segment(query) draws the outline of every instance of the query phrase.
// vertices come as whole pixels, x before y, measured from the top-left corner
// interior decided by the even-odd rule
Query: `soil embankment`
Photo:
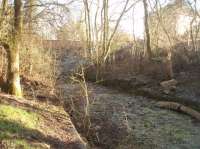
[[[62,107],[52,105],[47,103],[43,103],[36,100],[18,99],[12,96],[0,93],[0,98],[0,148],[2,149],[21,148],[33,149],[37,148],[38,149],[82,149],[86,149],[85,144],[80,137],[71,121],[69,115],[64,111]]]

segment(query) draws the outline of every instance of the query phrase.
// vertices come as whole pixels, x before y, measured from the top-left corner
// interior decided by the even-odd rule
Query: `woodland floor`
[[[79,84],[75,83],[69,83],[68,78],[65,84],[60,85],[61,90],[64,90],[65,110],[70,114],[71,118],[77,129],[88,141],[92,148],[105,149],[159,149],[200,149],[200,122],[186,115],[172,111],[158,108],[156,106],[157,99],[143,96],[139,96],[134,93],[126,92],[124,90],[118,90],[112,83],[106,87],[94,83],[88,82],[88,87],[90,103],[89,112],[89,123],[83,114],[85,98],[84,97],[83,91]],[[182,76],[178,78],[180,82],[179,86],[176,92],[171,94],[186,98],[192,98],[195,102],[199,100],[198,93],[198,85],[199,76],[195,75],[192,82],[186,77],[190,74],[183,74]],[[62,59],[63,63],[62,75],[67,76],[68,72],[83,62],[78,56],[69,54]],[[158,85],[154,83],[149,86],[143,86],[149,88],[152,90],[160,92],[163,94],[161,90],[157,89]],[[180,93],[184,91],[184,95]],[[169,96],[172,97],[176,96]]]
[[[200,147],[199,138],[200,140],[200,123],[194,119],[184,114],[162,109],[156,107],[156,102],[148,98],[121,93],[115,90],[112,90],[105,87],[89,84],[90,96],[91,102],[90,109],[90,117],[91,125],[88,131],[86,136],[88,140],[90,140],[92,144],[100,148],[105,149],[130,149],[134,148],[143,149],[189,149],[199,149]],[[83,118],[74,111],[71,112],[72,119],[77,128],[81,133],[85,134]],[[69,94],[69,98],[71,98],[75,100],[78,98],[83,101],[80,96],[80,89],[77,85],[73,85],[68,88]],[[77,111],[80,111],[81,107],[76,101],[75,106]]]
[[[85,99],[83,90],[79,84],[71,82],[69,77],[79,65],[86,62],[74,53],[64,51],[60,54],[58,66],[60,69],[55,91],[53,91],[42,83],[32,80],[23,77],[22,82],[25,93],[25,99],[17,99],[8,95],[0,93],[0,148],[5,149],[16,148],[23,149],[30,149],[34,148],[41,149],[53,148],[58,149],[85,149],[84,141],[90,145],[86,148],[97,149],[200,149],[200,122],[184,114],[156,107],[157,100],[152,96],[147,96],[130,91],[130,85],[128,90],[122,86],[128,87],[125,82],[130,82],[130,80],[113,79],[110,83],[104,84],[105,86],[90,82],[87,83],[90,103],[89,110],[89,117],[84,116]],[[197,104],[199,101],[199,74],[197,71],[194,77],[188,79],[189,74],[182,74],[177,78],[180,83],[176,91],[164,97],[175,97],[175,95],[182,98],[191,99]],[[149,86],[142,76],[143,87],[159,93],[163,94],[158,84],[153,83]],[[117,81],[117,87],[112,83]],[[131,90],[136,90],[134,85]]]

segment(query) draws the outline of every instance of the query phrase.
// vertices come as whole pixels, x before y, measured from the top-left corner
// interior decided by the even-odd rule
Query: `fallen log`
[[[162,101],[161,102],[157,102],[156,106],[160,108],[163,108],[172,110],[184,113],[191,116],[192,117],[200,121],[200,113],[197,111],[191,108],[185,106],[179,103],[174,102],[170,102]]]
[[[164,89],[168,89],[168,90],[172,88],[177,87],[175,86],[179,83],[174,79],[172,79],[170,80],[161,82],[160,84]]]

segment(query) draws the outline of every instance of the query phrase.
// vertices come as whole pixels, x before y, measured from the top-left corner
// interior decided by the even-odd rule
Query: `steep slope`
[[[18,99],[12,96],[0,93],[0,148],[3,149],[46,149],[50,148],[55,149],[82,149],[86,148],[85,144],[82,140],[71,122],[70,118],[63,109],[62,107],[50,105],[46,103],[42,103],[37,101],[33,101],[22,99]]]

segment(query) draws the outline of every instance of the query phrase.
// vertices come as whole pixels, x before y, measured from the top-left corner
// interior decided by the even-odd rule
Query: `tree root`
[[[156,106],[160,108],[163,108],[172,110],[184,113],[191,116],[192,117],[200,121],[200,113],[197,111],[191,108],[185,106],[181,104],[174,102],[170,102],[160,101],[162,102],[157,102]]]

